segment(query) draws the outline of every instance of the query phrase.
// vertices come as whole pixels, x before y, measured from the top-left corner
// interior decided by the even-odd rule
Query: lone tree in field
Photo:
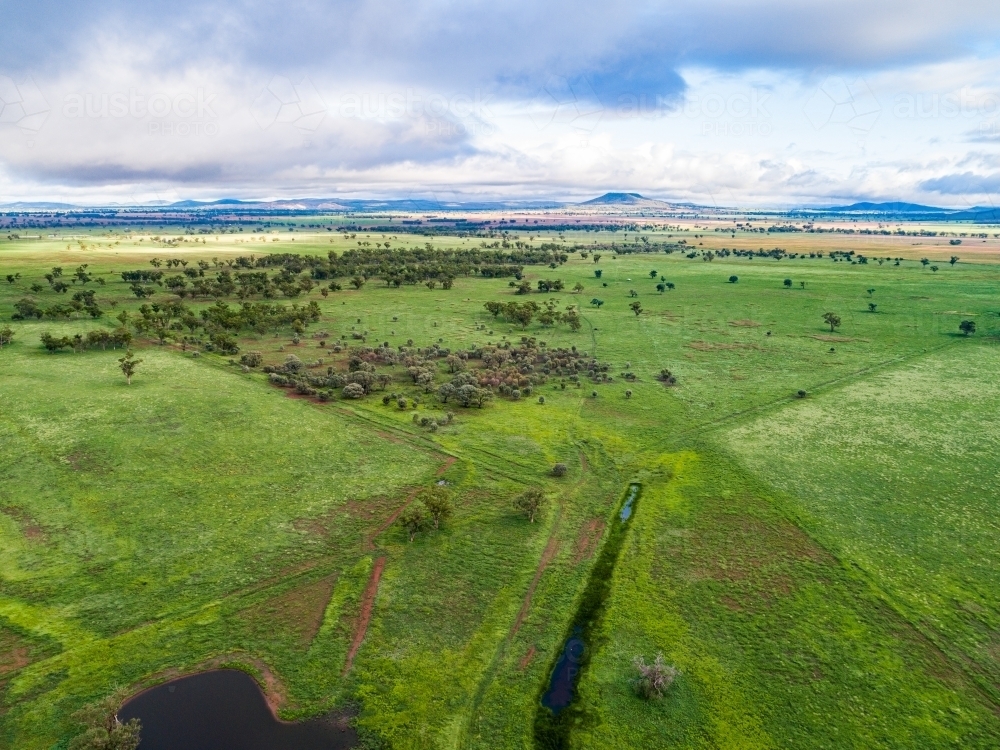
[[[876,289],[874,288],[869,288],[866,290],[869,295],[870,296],[871,296],[875,293]]]
[[[837,327],[841,326],[841,318],[836,314],[832,312],[828,312],[823,315],[824,320],[830,327],[831,333],[833,333]]]
[[[441,523],[451,516],[453,511],[452,506],[447,491],[440,487],[436,486],[424,490],[421,494],[420,498],[422,503],[427,510],[434,528],[438,529]]]
[[[135,750],[139,744],[141,725],[137,718],[123,724],[117,719],[117,713],[124,699],[124,694],[119,691],[104,699],[84,707],[72,715],[73,720],[84,726],[83,731],[71,740],[67,750]]]
[[[527,515],[529,522],[534,523],[535,517],[538,512],[544,503],[544,496],[542,492],[539,488],[530,488],[516,498],[513,505],[519,510]]]
[[[4,326],[6,327],[0,328],[0,350],[2,350],[3,346],[11,343],[13,339],[14,333],[13,329],[8,326]]]
[[[399,516],[399,522],[407,532],[411,543],[414,539],[416,534],[422,530],[426,529],[428,522],[421,507],[417,505],[412,505]]]
[[[132,351],[130,349],[126,351],[125,356],[119,359],[119,367],[125,376],[127,381],[127,385],[131,385],[131,380],[137,369],[139,364],[144,360],[140,359],[135,359]]]
[[[960,331],[965,335],[968,336],[976,332],[976,323],[971,320],[962,320],[959,326]]]
[[[792,284],[793,284],[792,279],[787,278],[783,280],[783,285],[787,288],[791,288]]]
[[[734,275],[731,275],[728,280],[728,282],[733,284],[738,283],[738,276]]]
[[[636,316],[640,315],[642,311],[641,303],[638,301],[633,301],[629,306]]]
[[[868,303],[868,308],[869,312],[874,313],[875,313],[877,308],[877,304],[875,303]]]
[[[633,681],[636,691],[643,698],[648,699],[661,698],[674,682],[679,672],[676,668],[665,663],[662,654],[657,654],[656,658],[652,664],[646,664],[642,656],[637,656],[632,662],[639,675]]]

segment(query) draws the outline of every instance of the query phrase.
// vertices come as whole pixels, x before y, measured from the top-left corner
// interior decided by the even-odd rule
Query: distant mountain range
[[[978,223],[1000,222],[1000,208],[981,206],[964,209],[950,209],[903,202],[860,202],[849,205],[791,210],[788,214],[797,216],[836,215],[877,216],[883,218],[897,218],[931,220],[970,221]]]
[[[563,203],[542,201],[447,202],[419,199],[387,200],[310,198],[267,201],[248,201],[229,199],[207,202],[189,200],[169,204],[164,208],[173,209],[220,209],[233,208],[249,210],[297,210],[320,211],[402,211],[429,212],[455,210],[480,210],[531,209],[559,208],[567,205]]]
[[[211,212],[404,212],[423,213],[457,211],[507,211],[581,208],[586,209],[601,208],[626,212],[638,210],[663,211],[726,211],[688,203],[673,203],[651,198],[632,192],[608,192],[598,197],[578,203],[547,201],[441,201],[421,199],[384,200],[364,199],[311,198],[258,201],[227,198],[211,201],[185,200],[171,203],[161,202],[127,205],[83,206],[64,203],[23,201],[0,205],[0,210],[67,211],[100,210],[170,212],[200,211]],[[1000,223],[1000,208],[981,206],[964,209],[951,209],[904,202],[858,202],[849,205],[801,208],[776,213],[790,217],[815,218],[823,216],[940,221],[967,221],[977,223]]]

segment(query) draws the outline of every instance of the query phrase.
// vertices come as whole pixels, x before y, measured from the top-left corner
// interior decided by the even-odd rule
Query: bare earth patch
[[[18,523],[25,538],[33,541],[42,542],[46,541],[46,535],[44,531],[31,516],[22,509],[12,506],[0,507],[0,512],[8,516]]]
[[[523,672],[531,662],[536,654],[536,648],[533,644],[519,661],[518,666],[518,670]]]
[[[526,594],[520,610],[513,625],[508,638],[513,637],[519,629],[530,608],[532,597],[541,577],[548,565],[557,555],[559,547],[559,541],[557,537],[558,523],[556,523],[541,557],[535,574]]]
[[[24,647],[17,647],[0,654],[0,676],[14,672],[28,665],[31,661],[29,655],[28,649]]]
[[[701,340],[687,342],[686,346],[694,350],[707,352],[729,350],[751,350],[760,349],[760,347],[754,344],[740,343],[718,343],[708,342]]]
[[[309,645],[321,626],[324,613],[336,580],[336,573],[324,578],[293,589],[246,610],[241,613],[247,620],[253,629],[264,633],[278,631],[292,633],[300,646],[304,648]]]
[[[372,614],[380,580],[386,561],[386,557],[381,557],[376,560],[375,565],[363,595],[359,615],[351,645],[348,651],[342,675],[346,675],[352,667],[354,658],[363,642]]]
[[[573,564],[578,564],[585,559],[591,558],[596,550],[606,525],[604,519],[596,518],[585,523],[581,528],[574,547]]]
[[[755,321],[748,319],[742,319],[738,320],[729,321],[729,325],[737,327],[759,327],[761,324]]]

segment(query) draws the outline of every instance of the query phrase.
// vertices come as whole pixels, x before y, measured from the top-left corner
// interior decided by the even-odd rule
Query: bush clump
[[[662,698],[675,680],[679,672],[675,667],[665,664],[662,653],[658,653],[652,664],[646,664],[642,656],[637,656],[632,662],[639,675],[632,681],[638,695],[646,700]]]

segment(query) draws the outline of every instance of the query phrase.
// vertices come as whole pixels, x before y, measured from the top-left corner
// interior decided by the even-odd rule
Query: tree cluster
[[[519,325],[523,330],[536,318],[542,325],[547,327],[560,323],[565,323],[574,331],[579,330],[582,326],[580,314],[575,305],[569,305],[561,312],[557,310],[558,303],[554,300],[548,300],[542,306],[532,300],[522,303],[514,301],[504,303],[493,301],[485,303],[484,306],[495,318],[499,317],[509,322]]]
[[[120,327],[111,331],[103,328],[88,332],[86,335],[76,334],[71,337],[67,336],[56,337],[47,332],[43,333],[40,338],[42,345],[47,351],[52,352],[68,349],[79,352],[88,349],[94,349],[99,348],[105,351],[108,347],[115,349],[128,347],[132,340],[132,335],[125,327]]]

